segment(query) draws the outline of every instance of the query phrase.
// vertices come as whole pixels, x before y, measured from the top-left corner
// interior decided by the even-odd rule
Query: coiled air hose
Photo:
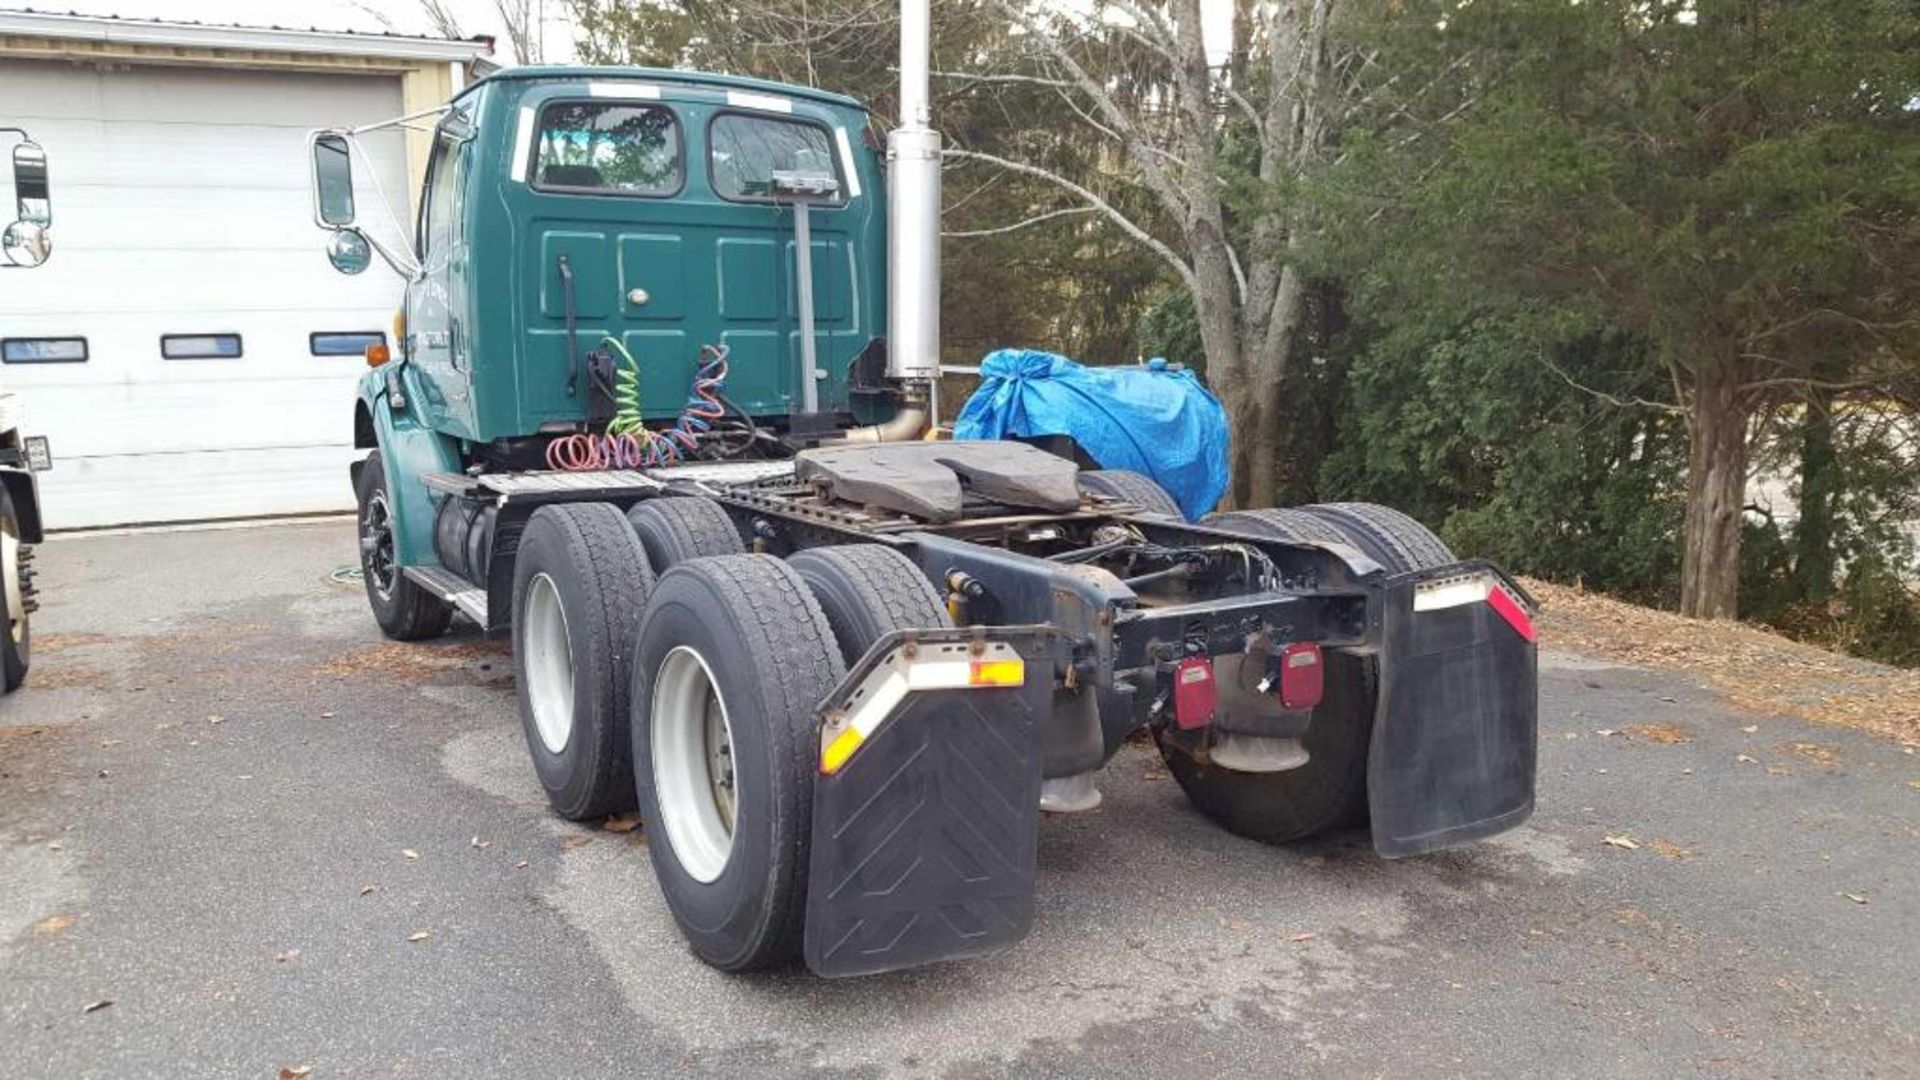
[[[625,363],[616,365],[612,392],[616,410],[604,433],[581,433],[558,438],[549,443],[544,457],[549,468],[562,471],[586,471],[646,468],[672,464],[698,452],[700,439],[725,412],[721,392],[728,370],[728,346],[702,345],[702,363],[693,381],[686,404],[674,424],[663,433],[645,427],[642,413],[638,365],[629,351],[615,338],[607,335],[601,344],[610,347]]]

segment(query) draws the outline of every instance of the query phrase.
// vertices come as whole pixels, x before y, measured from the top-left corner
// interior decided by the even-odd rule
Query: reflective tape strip
[[[1485,576],[1449,582],[1431,588],[1421,587],[1416,592],[1413,608],[1415,612],[1437,610],[1485,601],[1492,584]]]
[[[1488,596],[1488,604],[1497,613],[1521,636],[1529,642],[1537,642],[1537,632],[1523,606],[1503,587],[1497,587],[1490,590]]]
[[[835,136],[846,179],[848,197],[857,200],[861,195],[861,184],[848,133],[844,127],[835,127]]]
[[[660,87],[652,84],[602,81],[588,83],[588,93],[592,98],[658,100],[661,95]]]
[[[792,102],[784,98],[768,95],[737,91],[728,91],[726,97],[728,105],[736,108],[783,113],[792,113]]]
[[[535,136],[535,111],[531,105],[520,107],[510,170],[508,175],[510,180],[525,183],[527,179],[527,169]]]

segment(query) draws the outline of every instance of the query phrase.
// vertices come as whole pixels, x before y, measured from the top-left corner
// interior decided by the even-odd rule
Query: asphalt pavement
[[[1543,666],[1541,793],[1533,821],[1502,837],[1436,856],[1385,863],[1359,834],[1277,849],[1230,837],[1195,814],[1149,751],[1129,747],[1105,772],[1098,811],[1042,822],[1038,926],[1011,951],[964,963],[856,980],[716,974],[687,953],[652,882],[644,833],[579,827],[550,817],[524,754],[505,646],[464,626],[432,645],[396,645],[379,637],[357,582],[338,580],[356,557],[351,523],[57,538],[42,548],[36,665],[27,689],[0,701],[0,1077],[279,1077],[560,1077],[779,1074],[954,1076],[1920,1076],[1920,755],[1852,732],[1740,711],[1684,677],[1548,651]]]

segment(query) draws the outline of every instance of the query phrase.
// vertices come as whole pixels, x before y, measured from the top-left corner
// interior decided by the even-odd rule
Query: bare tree
[[[1012,82],[1047,87],[1114,151],[1113,188],[1144,191],[1123,210],[1122,200],[1028,158],[954,147],[948,156],[1049,182],[1164,260],[1192,296],[1210,381],[1228,409],[1233,434],[1234,501],[1242,505],[1270,505],[1277,484],[1281,392],[1292,345],[1306,310],[1306,282],[1296,257],[1301,222],[1285,194],[1324,153],[1332,114],[1328,91],[1341,66],[1329,56],[1329,24],[1336,0],[1240,0],[1223,64],[1212,65],[1202,31],[1202,0],[1104,0],[1082,14],[1065,14],[1040,0],[995,0],[1025,39],[1032,64],[1019,71],[943,72],[981,87]],[[1231,172],[1250,156],[1257,187],[1250,198],[1234,202]],[[1251,146],[1230,164],[1224,144],[1229,130]]]
[[[509,43],[518,62],[525,64],[537,64],[543,62],[540,28],[533,0],[494,0],[495,11],[505,27]]]
[[[452,40],[458,40],[467,37],[459,24],[457,17],[444,0],[416,0],[433,34]],[[356,1],[355,7],[375,19],[387,31],[394,32],[398,29],[391,15],[374,4]]]

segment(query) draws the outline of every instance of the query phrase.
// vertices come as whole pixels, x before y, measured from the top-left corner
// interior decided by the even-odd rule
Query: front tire
[[[381,454],[377,449],[364,460],[356,485],[358,507],[360,559],[364,586],[377,623],[388,637],[402,642],[434,638],[446,632],[453,616],[453,607],[421,587],[405,575],[396,558],[394,505],[388,486]]]
[[[0,486],[0,692],[9,693],[19,688],[24,681],[31,661],[30,613],[28,609],[28,566],[30,549],[20,542],[21,531],[18,517],[9,492]]]
[[[601,502],[543,506],[534,512],[521,536],[514,567],[512,638],[517,693],[528,749],[554,812],[570,820],[590,820],[631,809],[634,804],[628,726],[631,659],[638,617],[653,579],[640,545],[618,509]]]
[[[825,615],[797,571],[767,555],[728,555],[686,561],[660,577],[642,619],[633,672],[633,756],[642,816],[651,830],[650,854],[662,895],[696,955],[722,971],[743,971],[790,962],[801,950],[810,848],[813,777],[819,751],[814,711],[845,670]]]

